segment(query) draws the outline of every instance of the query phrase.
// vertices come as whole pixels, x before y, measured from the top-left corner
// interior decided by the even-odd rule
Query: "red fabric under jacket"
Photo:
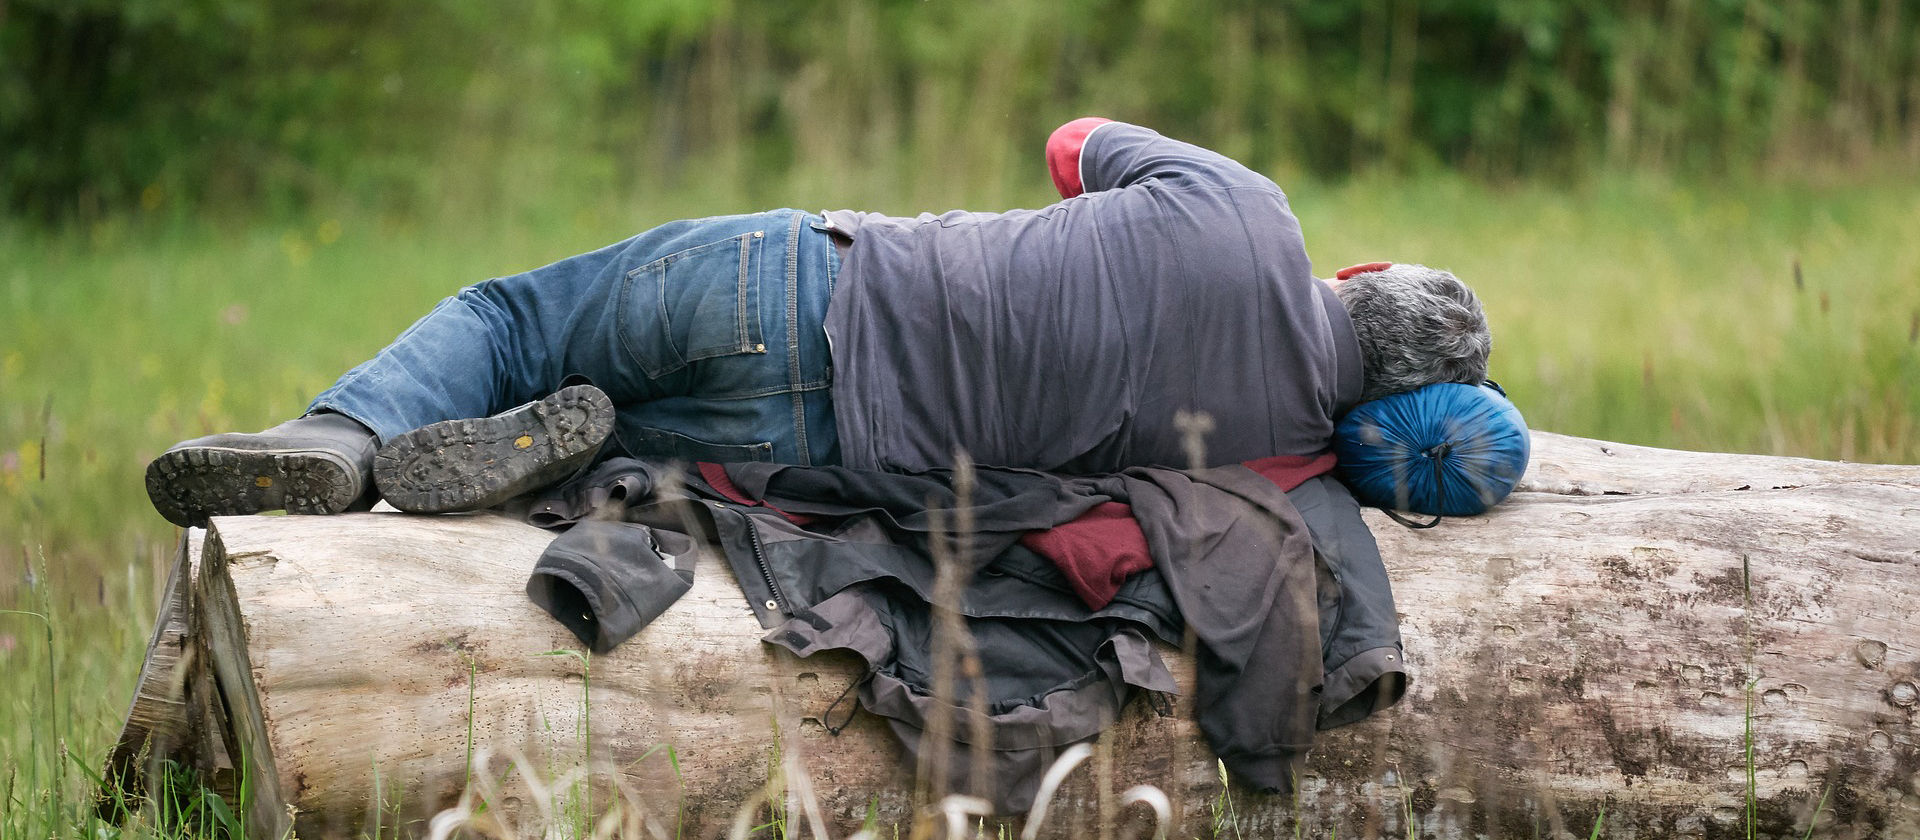
[[[1022,545],[1051,560],[1064,573],[1077,595],[1091,608],[1100,609],[1109,604],[1127,578],[1152,566],[1145,536],[1127,504],[1107,501],[1070,522],[1045,531],[1030,532],[1020,540]],[[1274,456],[1242,464],[1278,485],[1284,491],[1290,491],[1305,481],[1333,469],[1335,458],[1331,452],[1317,456]]]
[[[1105,502],[1069,522],[1044,531],[1030,532],[1020,539],[1020,544],[1055,563],[1077,594],[1090,608],[1101,609],[1108,605],[1129,577],[1153,566],[1145,536],[1127,503]],[[1283,491],[1291,491],[1305,481],[1332,470],[1336,456],[1328,453],[1317,456],[1277,456],[1246,462],[1242,465],[1275,483]],[[758,506],[766,503],[750,498],[731,481],[721,464],[700,463],[697,470],[717,492],[740,504]],[[767,505],[801,526],[812,523],[813,517],[789,513]]]

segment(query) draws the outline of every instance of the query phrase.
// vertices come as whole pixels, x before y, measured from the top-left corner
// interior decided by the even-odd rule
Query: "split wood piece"
[[[1244,832],[1355,836],[1416,833],[1444,837],[1589,833],[1604,806],[1603,837],[1743,832],[1750,783],[1760,835],[1799,835],[1819,806],[1820,836],[1882,836],[1920,829],[1920,628],[1908,609],[1920,595],[1920,469],[1675,452],[1680,478],[1656,467],[1663,451],[1537,434],[1529,488],[1487,515],[1413,532],[1369,512],[1395,585],[1414,680],[1407,700],[1371,721],[1323,735],[1293,799],[1235,796]],[[716,836],[780,764],[802,767],[838,837],[873,811],[884,821],[904,818],[912,784],[888,731],[864,713],[838,737],[827,736],[818,718],[857,674],[850,660],[798,660],[769,648],[723,563],[705,559],[691,593],[632,642],[590,664],[546,653],[578,644],[524,597],[522,586],[547,534],[491,515],[217,518],[197,591],[206,645],[238,750],[255,768],[250,819],[257,836],[333,837],[422,819],[456,799],[471,751],[524,754],[526,768],[550,777],[586,758],[638,795],[659,825],[685,820],[689,837]],[[1136,703],[1104,739],[1110,775],[1096,784],[1081,770],[1054,804],[1065,825],[1112,808],[1111,792],[1144,782],[1164,788],[1181,808],[1182,836],[1203,832],[1220,791],[1216,767],[1189,720],[1158,717]],[[508,783],[492,813],[523,825],[554,799]],[[1619,477],[1580,472],[1610,458],[1600,448],[1637,456]],[[1190,687],[1191,659],[1169,650],[1177,677]],[[597,807],[618,794],[603,785],[591,794]]]
[[[104,819],[114,820],[137,809],[161,782],[162,762],[170,761],[197,774],[223,792],[233,792],[232,767],[219,734],[225,726],[215,718],[220,711],[207,702],[213,695],[203,660],[199,659],[191,639],[190,617],[193,613],[193,586],[199,570],[206,531],[202,528],[183,529],[160,599],[160,609],[125,722],[107,761],[103,787],[96,796],[96,812]]]

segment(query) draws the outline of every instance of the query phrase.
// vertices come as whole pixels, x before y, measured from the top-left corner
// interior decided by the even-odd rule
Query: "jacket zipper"
[[[748,538],[756,564],[772,598],[766,605],[768,609],[775,609],[784,614],[788,613],[787,602],[775,580],[765,556],[761,542],[751,521],[745,514],[736,512],[740,517]]]

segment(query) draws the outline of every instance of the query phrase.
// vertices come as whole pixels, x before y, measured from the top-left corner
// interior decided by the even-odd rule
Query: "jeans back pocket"
[[[765,231],[751,231],[670,254],[627,272],[618,302],[620,338],[627,351],[649,376],[657,379],[697,360],[719,356],[766,352],[760,309]]]

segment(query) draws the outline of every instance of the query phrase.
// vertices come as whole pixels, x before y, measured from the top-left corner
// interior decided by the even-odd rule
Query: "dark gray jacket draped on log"
[[[1230,770],[1258,788],[1284,791],[1317,730],[1354,722],[1399,700],[1406,683],[1390,589],[1374,543],[1345,487],[1322,475],[1286,493],[1256,472],[1234,466],[1195,471],[1140,468],[1109,476],[1071,478],[1023,470],[978,468],[966,506],[973,527],[960,560],[970,573],[958,604],[981,660],[993,760],[982,791],[1006,812],[1026,809],[1045,763],[1066,746],[1095,736],[1136,692],[1173,692],[1175,683],[1148,639],[1179,645],[1186,628],[1198,639],[1195,709],[1203,733]],[[837,468],[725,464],[725,494],[695,470],[616,458],[532,503],[528,519],[545,527],[570,527],[546,550],[528,586],[529,595],[596,651],[605,651],[637,632],[690,586],[698,546],[715,545],[727,559],[772,642],[802,656],[829,649],[851,650],[869,665],[857,688],[860,707],[880,715],[915,752],[929,717],[946,707],[932,699],[932,545],[959,520],[950,471],[904,475]],[[1146,538],[1156,567],[1129,579],[1111,604],[1096,611],[1080,601],[1054,564],[1017,543],[1021,534],[1065,523],[1109,500],[1130,504]],[[967,779],[965,743],[951,749],[956,779]],[[819,710],[829,727],[843,724],[851,709]],[[952,730],[963,743],[972,729],[964,711]],[[959,678],[953,695],[966,703],[975,686]]]

